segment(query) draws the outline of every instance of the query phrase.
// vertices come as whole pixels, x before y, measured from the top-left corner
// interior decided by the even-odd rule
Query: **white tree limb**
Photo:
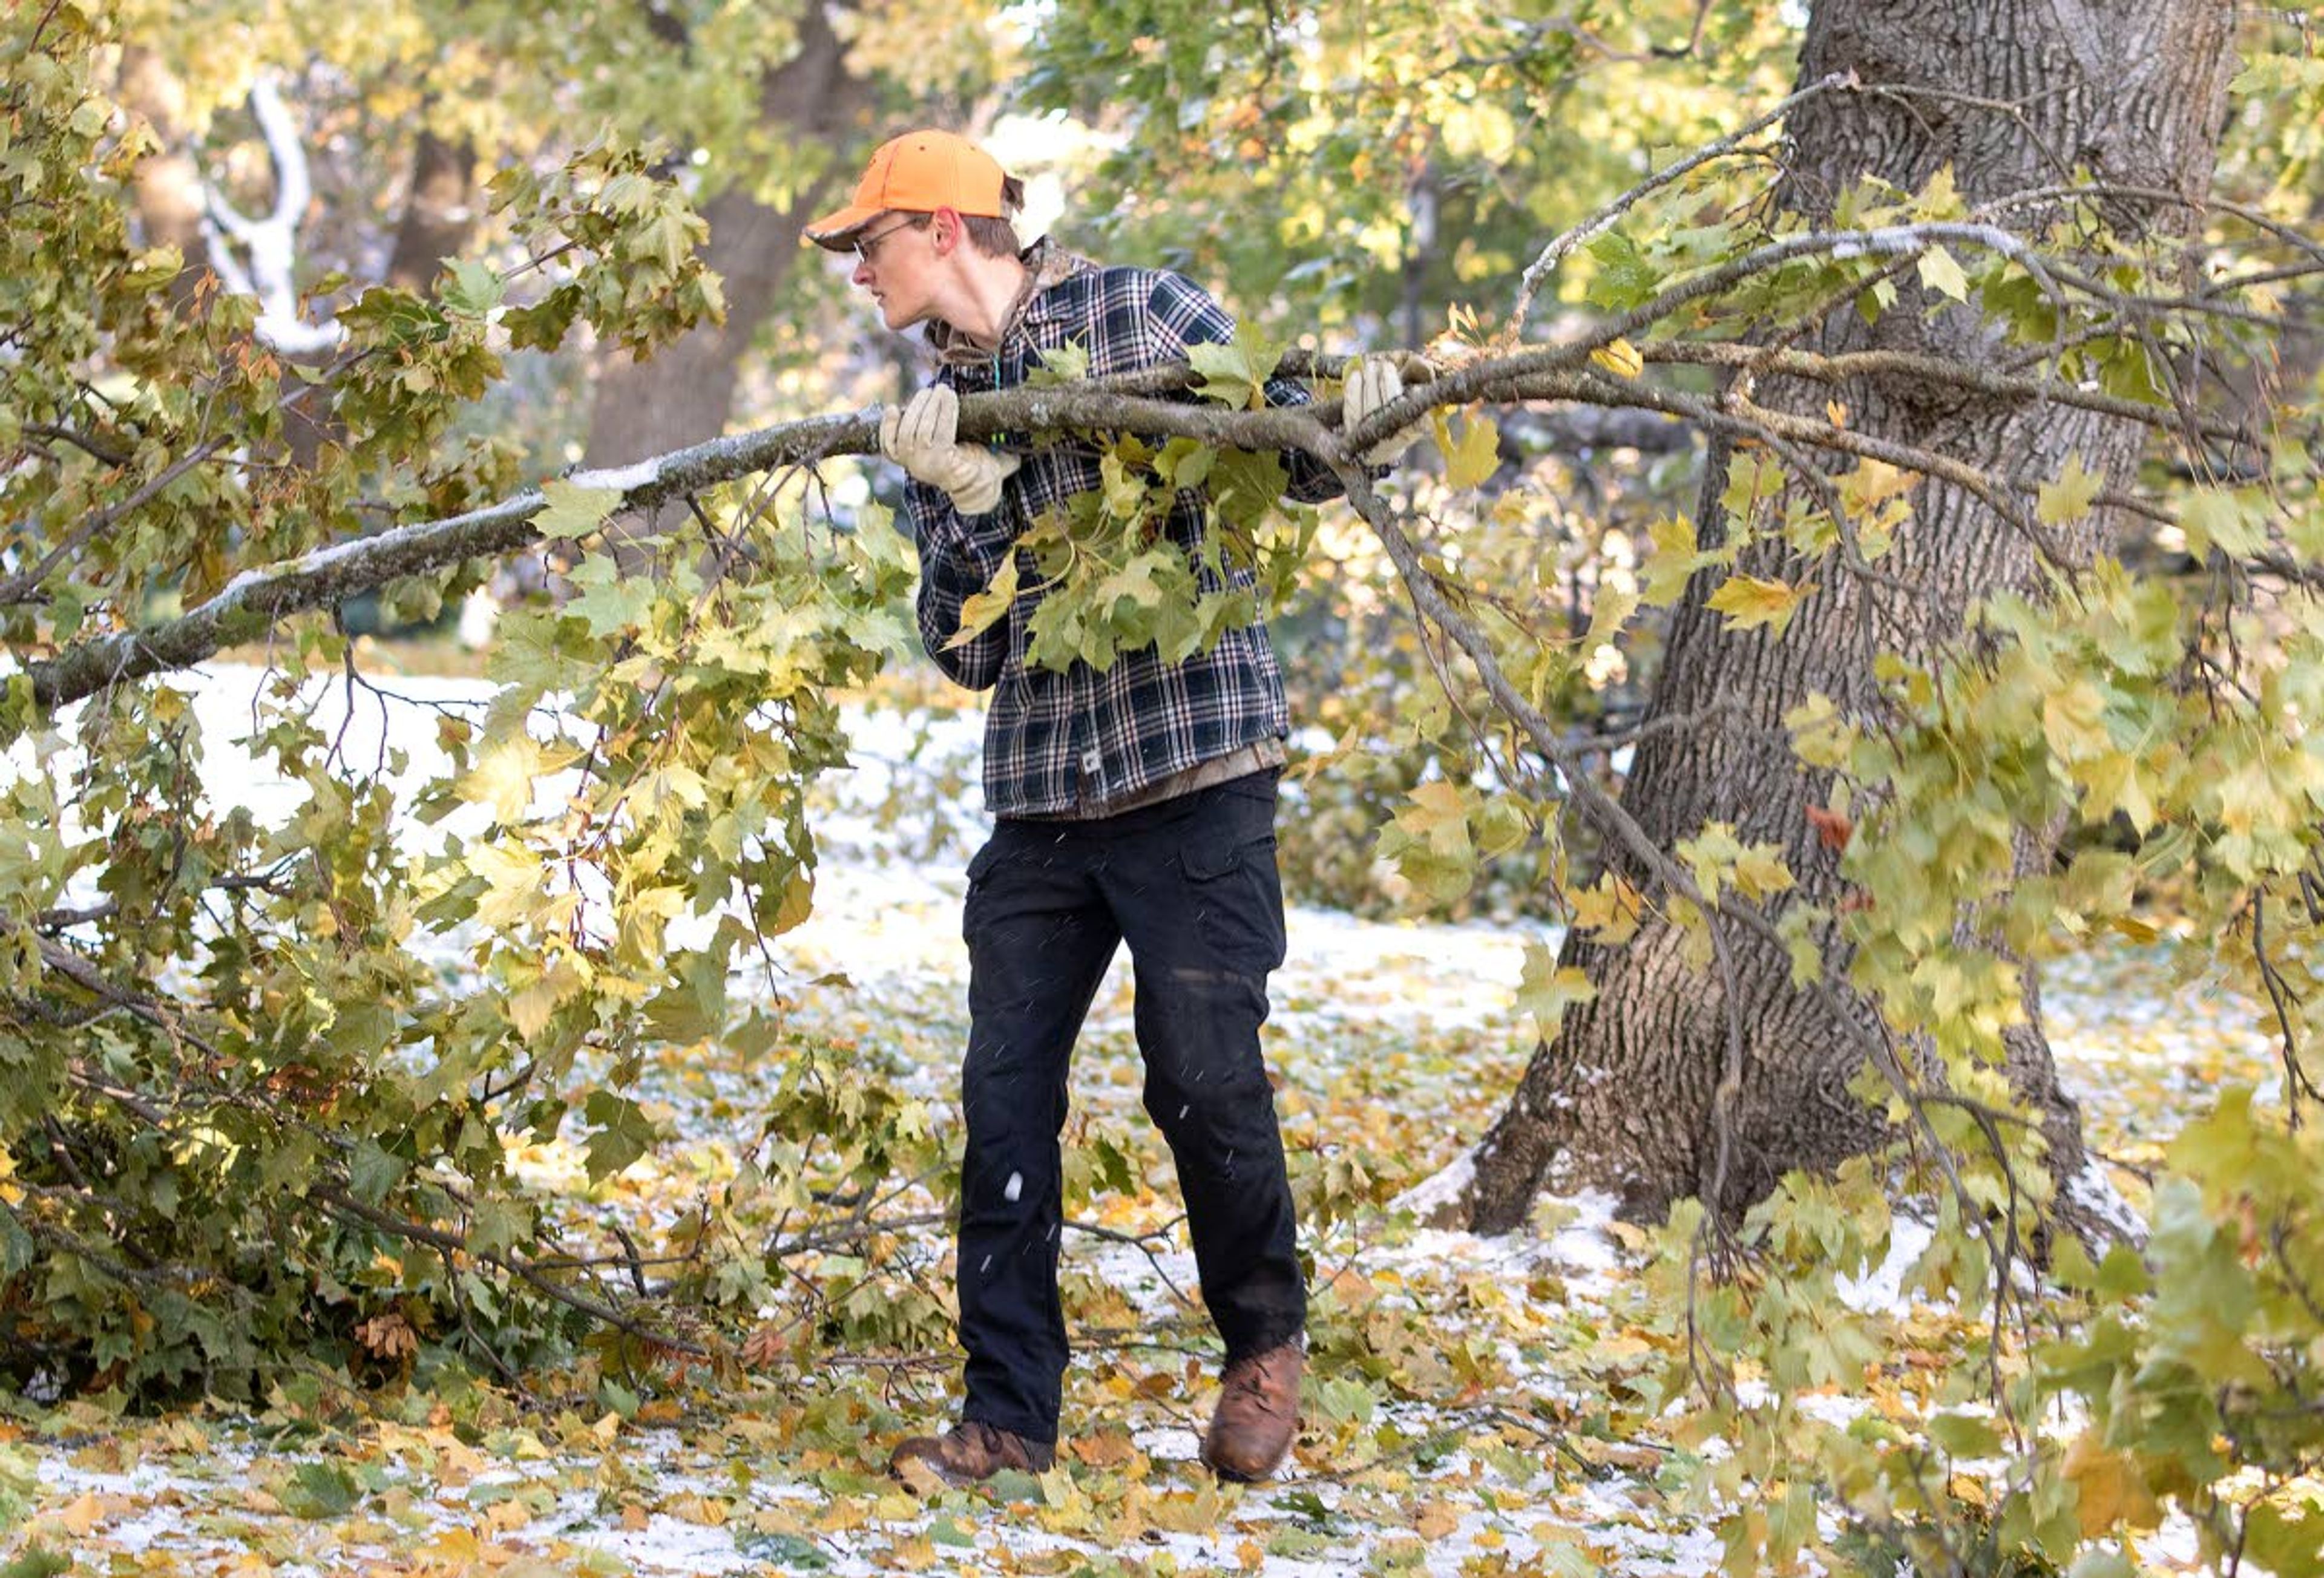
[[[250,88],[249,106],[266,145],[275,175],[276,199],[271,215],[254,221],[236,211],[216,187],[204,181],[205,230],[214,267],[229,292],[258,296],[262,309],[254,332],[262,344],[288,356],[315,356],[335,349],[345,338],[345,329],[337,322],[309,323],[300,313],[295,284],[298,227],[312,197],[311,179],[302,140],[271,72],[262,73]],[[249,254],[246,269],[235,252],[237,245]]]

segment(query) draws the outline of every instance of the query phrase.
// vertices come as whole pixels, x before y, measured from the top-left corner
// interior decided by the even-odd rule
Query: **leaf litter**
[[[956,1399],[955,1358],[936,1327],[912,1348],[755,1335],[723,1375],[606,1349],[515,1394],[457,1378],[360,1397],[325,1379],[239,1413],[208,1405],[158,1419],[123,1417],[102,1399],[15,1399],[0,1411],[0,1553],[7,1570],[145,1573],[604,1574],[833,1573],[1446,1574],[1710,1573],[1720,1561],[1709,1515],[1666,1492],[1671,1408],[1646,1381],[1670,1357],[1639,1315],[1638,1238],[1600,1197],[1542,1200],[1527,1232],[1491,1240],[1422,1225],[1415,1207],[1455,1169],[1524,1067],[1532,1034],[1516,1003],[1526,947],[1555,937],[1527,926],[1375,922],[1296,909],[1267,1040],[1312,1265],[1312,1357],[1295,1461],[1269,1485],[1221,1485],[1195,1460],[1217,1367],[1165,1152],[1142,1117],[1125,965],[1102,987],[1077,1055],[1063,1284],[1075,1344],[1057,1468],[924,1498],[885,1478],[885,1451],[900,1434],[943,1425]],[[859,768],[831,787],[815,915],[785,940],[785,1025],[907,1091],[944,1128],[965,1022],[960,871],[980,832],[973,715],[869,705],[854,713]],[[2158,992],[2155,959],[2127,944],[2070,959],[2044,978],[2051,1039],[2101,1155],[2137,1165],[2226,1078],[2264,1082],[2273,1055],[2250,1006],[2220,991]],[[698,1046],[647,1068],[636,1093],[672,1135],[630,1170],[591,1187],[576,1135],[527,1151],[533,1187],[573,1221],[620,1221],[641,1238],[682,1228],[735,1173],[787,1068]],[[1980,1331],[1903,1293],[1914,1238],[1901,1225],[1888,1261],[1846,1283],[1849,1303],[1887,1311],[1907,1361],[1938,1367],[1975,1347]],[[950,1274],[945,1225],[918,1219],[899,1258],[941,1314]],[[257,676],[221,664],[203,679],[203,702],[227,712]],[[2158,1571],[2190,1564],[2192,1544],[2169,1527],[2140,1553]],[[427,719],[388,716],[386,741],[425,762]],[[275,805],[280,789],[213,758],[211,776]],[[1912,1410],[1914,1395],[1893,1386],[1834,1407]]]

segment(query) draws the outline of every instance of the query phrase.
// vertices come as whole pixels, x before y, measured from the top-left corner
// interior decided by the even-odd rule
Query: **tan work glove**
[[[956,441],[959,400],[951,387],[937,383],[921,390],[900,408],[891,407],[882,415],[879,442],[883,454],[914,477],[947,493],[961,514],[986,515],[998,505],[1004,480],[1020,467],[1020,457]]]
[[[1388,357],[1365,357],[1351,362],[1344,376],[1343,430],[1353,430],[1374,413],[1401,396],[1405,390],[1395,362]],[[1425,425],[1417,421],[1376,444],[1364,458],[1370,464],[1379,466],[1395,464],[1422,437]]]

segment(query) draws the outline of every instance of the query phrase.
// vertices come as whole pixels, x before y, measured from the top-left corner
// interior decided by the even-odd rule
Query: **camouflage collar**
[[[1002,344],[1028,320],[1038,320],[1039,302],[1054,286],[1097,266],[1088,259],[1056,247],[1046,235],[1019,254],[1027,270],[1025,280],[1001,324],[1000,341]],[[990,360],[997,348],[978,347],[967,335],[948,324],[937,319],[927,326],[927,340],[941,365],[980,365]]]

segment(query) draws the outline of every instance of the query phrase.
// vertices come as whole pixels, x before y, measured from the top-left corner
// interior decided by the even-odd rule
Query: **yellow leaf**
[[[1016,598],[1019,585],[1018,556],[1013,550],[1008,554],[984,590],[965,599],[962,607],[960,629],[945,644],[947,651],[969,644],[1007,615]]]
[[[481,1533],[489,1539],[522,1528],[533,1520],[533,1511],[520,1500],[512,1498],[493,1504],[486,1512],[480,1524]]]
[[[585,985],[577,974],[560,962],[536,982],[513,995],[509,1000],[509,1021],[523,1040],[530,1041],[538,1037],[549,1023],[558,1007]]]
[[[2106,697],[2089,679],[2077,677],[2069,684],[2052,690],[2043,700],[2043,726],[2049,746],[2061,759],[2070,763],[2112,753],[2112,739],[2105,724]]]
[[[1526,948],[1516,1003],[1520,1011],[1533,1017],[1543,1039],[1554,1039],[1558,1031],[1566,1007],[1589,1002],[1596,996],[1596,989],[1582,968],[1556,966],[1554,956],[1544,943],[1530,943]]]
[[[1113,1430],[1075,1436],[1067,1444],[1067,1450],[1079,1461],[1093,1467],[1106,1468],[1120,1467],[1131,1462],[1139,1454],[1127,1431]]]
[[[1746,848],[1737,860],[1734,868],[1735,887],[1748,898],[1757,900],[1791,889],[1794,880],[1774,844],[1754,844]]]
[[[1566,893],[1574,929],[1594,932],[1593,940],[1605,947],[1618,947],[1629,940],[1637,930],[1645,908],[1639,892],[1612,873],[1606,874],[1591,887]]]
[[[1967,206],[1958,190],[1951,164],[1948,162],[1941,167],[1929,179],[1914,205],[1914,214],[1923,219],[1940,221],[1958,219],[1967,215]]]
[[[1442,848],[1466,847],[1467,803],[1461,789],[1448,781],[1434,778],[1416,786],[1408,794],[1411,805],[1397,813],[1397,820],[1415,834]]]
[[[1479,416],[1466,419],[1456,436],[1448,417],[1441,411],[1434,414],[1437,443],[1446,460],[1446,485],[1460,491],[1478,486],[1492,475],[1499,466],[1499,436],[1496,425],[1489,419]]]
[[[533,797],[535,781],[543,762],[540,746],[528,736],[517,732],[489,747],[461,786],[462,797],[473,803],[490,803],[496,820],[504,825],[516,823],[525,813]]]
[[[1968,280],[1958,261],[1941,245],[1932,245],[1918,259],[1917,271],[1921,282],[1930,289],[1958,301],[1967,301]]]
[[[1707,600],[1707,607],[1726,615],[1729,629],[1745,629],[1766,626],[1780,637],[1801,602],[1816,590],[1815,583],[1803,583],[1796,587],[1738,573],[1730,575]]]
[[[1583,652],[1594,652],[1598,647],[1613,643],[1642,601],[1637,594],[1602,586],[1597,595],[1590,628],[1581,645]]]
[[[899,1539],[886,1554],[883,1564],[893,1570],[915,1572],[924,1571],[936,1564],[936,1555],[932,1540],[925,1537],[907,1536]]]
[[[1887,500],[1908,492],[1922,481],[1921,475],[1867,456],[1838,481],[1838,491],[1851,513],[1867,513]]]
[[[2112,1533],[2117,1525],[2129,1529],[2154,1528],[2161,1520],[2161,1509],[2136,1459],[2132,1454],[2107,1451],[2091,1433],[2085,1433],[2069,1448],[2061,1468],[2065,1477],[2076,1485],[2079,1494],[2077,1510],[2084,1537],[2094,1538]]]
[[[1681,595],[1692,576],[1705,565],[1723,562],[1724,554],[1700,552],[1693,521],[1679,516],[1666,516],[1655,520],[1647,528],[1652,549],[1643,569],[1645,603],[1654,607],[1668,604]]]
[[[1446,1538],[1458,1529],[1462,1520],[1459,1513],[1449,1502],[1433,1501],[1425,1504],[1418,1509],[1414,1525],[1416,1531],[1426,1540],[1434,1542]]]
[[[1631,343],[1624,338],[1618,338],[1609,344],[1592,350],[1589,357],[1592,364],[1620,378],[1635,379],[1642,373],[1645,366],[1642,355]]]
[[[1215,1484],[1187,1493],[1169,1493],[1155,1498],[1146,1509],[1149,1520],[1154,1528],[1172,1533],[1197,1535],[1209,1533],[1216,1528],[1228,1499]]]

